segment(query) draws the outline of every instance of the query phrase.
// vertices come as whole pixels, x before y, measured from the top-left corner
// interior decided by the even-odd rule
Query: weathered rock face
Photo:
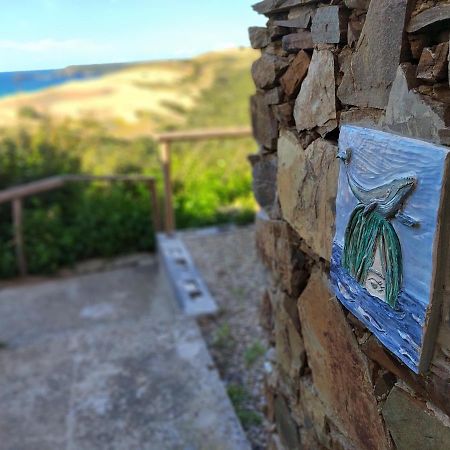
[[[277,156],[273,154],[257,154],[255,155],[250,155],[249,159],[252,165],[253,183],[253,191],[258,204],[269,214],[270,214],[275,203],[277,193],[276,190],[277,164]]]
[[[386,111],[386,116],[384,124],[387,129],[405,134],[409,136],[430,140],[437,143],[446,143],[447,139],[445,133],[448,129],[447,124],[449,108],[448,104],[435,101],[426,96],[419,94],[412,89],[415,87],[415,74],[413,66],[409,64],[402,64],[397,71],[397,75],[393,84]]]
[[[391,448],[388,440],[372,389],[368,362],[359,347],[338,301],[329,294],[327,277],[318,270],[312,274],[307,287],[301,296],[298,304],[304,344],[310,358],[308,362],[311,369],[315,387],[326,408],[328,414],[339,429],[345,430],[355,448],[379,450]],[[346,351],[335,351],[340,348]]]
[[[298,131],[309,130],[318,127],[325,127],[330,131],[336,127],[337,123],[335,90],[334,63],[334,57],[331,51],[327,50],[315,50],[312,57],[309,67],[308,74],[304,80],[299,94],[296,100],[294,114],[296,125]]]
[[[271,40],[268,30],[264,27],[250,27],[248,31],[249,31],[249,38],[252,48],[256,49],[260,49],[265,47],[270,44]]]
[[[400,62],[404,43],[404,28],[408,15],[408,0],[378,0],[370,3],[370,5],[365,22],[355,53],[352,58],[349,70],[345,72],[342,82],[338,90],[338,96],[342,103],[363,107],[384,108],[387,104],[391,85],[394,80],[397,68]]]
[[[267,399],[266,414],[274,429],[269,440],[269,450],[290,450],[296,448],[312,450],[362,450],[447,448],[450,419],[450,296],[444,298],[434,354],[428,373],[424,376],[413,373],[382,346],[353,315],[343,310],[328,289],[327,275],[334,232],[334,212],[338,167],[335,156],[340,124],[349,124],[377,128],[450,146],[449,23],[450,2],[434,0],[347,0],[336,2],[289,0],[263,0],[254,8],[269,17],[266,29],[253,31],[253,45],[262,47],[263,59],[253,67],[257,93],[252,100],[252,118],[255,136],[261,147],[258,155],[250,158],[254,162],[255,195],[268,214],[261,212],[256,223],[256,244],[270,279],[262,303],[262,323],[268,334],[271,347],[266,356],[265,394]],[[438,280],[444,292],[450,292],[450,274]],[[442,260],[450,260],[450,248],[439,246],[446,253]]]
[[[263,146],[268,149],[275,149],[278,136],[278,125],[272,111],[265,101],[264,95],[260,94],[256,94],[251,99],[252,126],[255,139]]]
[[[272,220],[259,214],[256,221],[256,243],[259,255],[265,266],[269,269],[284,291],[293,298],[297,298],[300,293],[303,289],[309,276],[309,268],[307,259],[300,249],[301,242],[298,236],[295,232],[285,221],[279,220]]]
[[[390,393],[383,408],[383,415],[398,450],[421,449],[426,450],[443,449],[448,448],[450,441],[450,423],[444,419],[444,423],[440,417],[444,414],[430,409],[426,405],[417,400],[413,399],[408,393],[396,386]]]
[[[325,6],[317,9],[313,19],[311,30],[314,44],[327,44],[325,43],[336,44],[345,41],[347,30],[348,13],[340,6]]]
[[[311,32],[307,30],[299,30],[297,33],[289,34],[283,37],[282,42],[282,46],[283,50],[289,53],[296,53],[301,50],[312,49],[314,45]]]
[[[338,166],[336,155],[337,147],[324,139],[317,139],[304,150],[301,146],[295,133],[290,131],[282,131],[278,143],[278,155],[279,159],[278,172],[278,191],[283,217],[302,237],[307,245],[318,255],[326,259],[330,259],[332,238],[334,231],[334,219],[335,215],[334,206],[337,188]]]
[[[300,88],[301,84],[306,76],[309,66],[311,60],[309,56],[306,52],[302,50],[297,55],[285,73],[280,80],[282,86],[287,97],[292,98],[297,95]]]
[[[252,74],[255,85],[261,89],[265,89],[274,87],[276,82],[281,75],[283,70],[287,67],[288,63],[285,59],[269,54],[265,53],[262,57],[253,63],[252,70]]]

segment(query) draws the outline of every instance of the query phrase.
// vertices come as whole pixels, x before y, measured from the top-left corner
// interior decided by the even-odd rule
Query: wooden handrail
[[[206,129],[202,130],[180,131],[170,132],[158,134],[154,138],[159,142],[166,142],[195,141],[219,139],[227,139],[248,137],[251,136],[252,132],[251,128],[231,128],[227,129]]]
[[[21,276],[27,275],[27,264],[24,247],[23,232],[23,199],[30,196],[56,189],[63,187],[66,183],[73,182],[88,182],[99,181],[116,182],[120,181],[127,182],[142,182],[147,184],[149,190],[153,212],[152,219],[156,231],[159,231],[161,227],[158,201],[156,187],[156,181],[153,177],[137,175],[107,175],[103,176],[83,175],[73,175],[69,174],[60,176],[51,177],[41,180],[9,188],[0,192],[0,204],[8,202],[12,202],[12,208],[14,235],[14,240],[18,269]]]
[[[169,235],[174,233],[176,229],[175,217],[173,205],[173,199],[171,173],[171,144],[175,142],[184,142],[201,141],[217,139],[236,139],[249,137],[253,134],[251,128],[230,128],[226,129],[208,129],[202,130],[180,131],[162,133],[154,136],[154,138],[160,145],[160,156],[164,181],[164,203],[165,207],[164,216],[164,230]]]

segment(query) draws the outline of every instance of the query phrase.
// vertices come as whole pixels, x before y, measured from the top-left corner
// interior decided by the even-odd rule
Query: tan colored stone
[[[345,124],[351,124],[369,127],[374,127],[378,126],[383,116],[383,111],[378,109],[372,108],[356,108],[346,111],[342,111],[340,117],[340,122],[341,126]]]
[[[307,75],[303,82],[295,105],[294,114],[296,125],[298,131],[326,126],[328,122],[335,123],[337,118],[336,109],[335,84],[335,72],[334,57],[332,52],[328,50],[315,50],[310,63]]]
[[[329,292],[327,276],[317,268],[312,274],[309,282],[298,303],[304,343],[315,387],[321,400],[324,404],[328,415],[343,435],[353,442],[355,449],[380,450],[392,448],[384,428],[372,387],[367,359],[361,351],[339,303]]]
[[[265,265],[271,272],[276,280],[280,283],[283,290],[293,297],[298,297],[305,286],[309,273],[308,261],[300,250],[300,239],[293,229],[285,221],[279,220],[271,220],[259,213],[256,220],[256,244],[259,255]]]
[[[276,357],[277,363],[285,374],[292,379],[296,379],[300,374],[305,362],[305,351],[302,339],[299,332],[296,327],[286,308],[287,303],[292,303],[295,308],[296,300],[279,291],[275,294],[277,297],[274,310],[275,322],[274,322]]]
[[[398,450],[409,450],[413,449],[428,450],[444,449],[449,448],[450,442],[450,418],[441,413],[437,413],[427,405],[398,387],[394,387],[390,394],[383,408],[383,415],[390,432]]]
[[[337,147],[325,139],[317,139],[303,151],[295,132],[283,130],[278,141],[278,194],[283,216],[311,249],[319,256],[329,260],[331,253],[331,244],[334,233],[335,202],[339,166],[336,160]]]
[[[286,95],[290,98],[294,97],[298,94],[301,84],[306,76],[309,66],[311,59],[309,55],[304,51],[300,51],[292,62],[287,70],[280,80],[280,83],[284,90]]]

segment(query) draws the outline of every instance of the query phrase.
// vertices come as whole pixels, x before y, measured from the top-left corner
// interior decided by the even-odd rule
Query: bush
[[[148,251],[154,249],[154,235],[151,220],[151,208],[148,191],[144,185],[97,183],[92,184],[72,183],[63,188],[28,198],[24,203],[24,237],[29,273],[51,273],[61,268],[92,257],[106,257],[138,251]],[[71,173],[111,174],[143,174],[155,177],[162,192],[161,172],[155,143],[146,137],[129,141],[109,136],[99,124],[86,122],[55,125],[45,120],[30,131],[18,130],[3,131],[0,135],[0,189],[56,175]],[[253,220],[254,212],[250,173],[245,157],[247,152],[244,146],[238,150],[229,144],[209,143],[174,147],[174,203],[178,228],[195,227],[230,222],[247,223]],[[10,277],[16,275],[16,264],[12,233],[10,205],[0,205],[0,277]]]

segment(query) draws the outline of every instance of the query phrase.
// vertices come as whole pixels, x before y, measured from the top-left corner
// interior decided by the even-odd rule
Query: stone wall
[[[267,417],[274,423],[271,444],[272,449],[398,449],[450,449],[450,304],[444,304],[436,349],[429,373],[425,376],[416,376],[380,345],[358,320],[342,308],[329,290],[328,275],[331,244],[334,231],[334,213],[338,168],[335,156],[340,125],[349,123],[369,126],[450,145],[450,98],[448,57],[449,51],[450,1],[352,0],[323,2],[304,0],[266,0],[254,5],[254,9],[268,18],[267,27],[254,27],[249,30],[251,44],[263,53],[251,68],[257,91],[251,100],[254,136],[260,146],[258,154],[252,156],[255,195],[262,208],[257,224],[257,247],[270,275],[266,292],[262,301],[261,317],[273,347],[268,354],[266,383]]]

